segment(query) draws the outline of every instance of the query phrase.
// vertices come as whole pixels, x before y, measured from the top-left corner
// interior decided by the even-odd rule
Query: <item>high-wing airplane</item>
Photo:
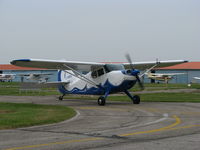
[[[15,78],[16,74],[0,74],[0,81],[11,81]]]
[[[146,74],[148,78],[155,80],[161,81],[165,81],[165,83],[168,83],[169,80],[173,79],[173,77],[177,75],[182,75],[186,73],[155,73],[147,72],[149,73],[144,73]]]
[[[128,97],[132,100],[134,104],[140,104],[140,97],[137,95],[132,96],[128,90],[134,86],[138,82],[142,90],[144,88],[139,75],[140,71],[134,68],[139,67],[148,67],[151,65],[155,65],[158,61],[132,63],[131,59],[128,54],[127,57],[128,63],[113,64],[111,63],[101,63],[89,62],[69,61],[50,60],[36,59],[20,59],[11,61],[11,64],[18,66],[30,67],[41,68],[54,69],[58,69],[58,82],[62,82],[66,84],[59,84],[58,89],[63,95],[59,97],[61,101],[66,94],[80,94],[97,95],[101,95],[98,99],[98,105],[105,105],[107,96],[113,93],[122,92],[126,93]],[[180,63],[186,61],[180,60],[176,60],[172,61],[161,61],[158,63]],[[84,75],[79,71],[89,72]],[[129,67],[131,69],[125,69],[125,67]]]
[[[37,82],[41,83],[48,82],[46,81],[50,78],[48,76],[53,74],[47,73],[31,73],[29,74],[19,74],[17,75],[26,77],[27,80],[37,81]]]

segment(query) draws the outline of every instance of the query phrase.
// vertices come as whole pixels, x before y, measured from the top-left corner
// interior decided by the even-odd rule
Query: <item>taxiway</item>
[[[55,124],[38,126],[8,130],[0,130],[0,149],[5,150],[75,150],[91,149],[94,150],[138,149],[142,150],[149,149],[159,150],[162,149],[168,149],[197,150],[200,146],[200,103],[157,103],[149,102],[151,103],[143,102],[138,105],[134,105],[130,102],[111,102],[107,101],[107,106],[97,106],[96,101],[86,100],[71,100],[57,101],[55,97],[49,96],[32,97],[28,96],[17,97],[13,96],[1,96],[0,101],[8,102],[29,103],[43,104],[62,105],[70,106],[77,111],[77,115],[72,119],[59,123]]]

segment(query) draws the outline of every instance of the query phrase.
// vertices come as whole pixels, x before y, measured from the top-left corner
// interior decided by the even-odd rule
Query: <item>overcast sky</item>
[[[30,58],[61,59],[79,61],[93,61],[97,62],[110,61],[126,61],[124,56],[128,51],[134,61],[147,61],[159,59],[159,60],[174,59],[184,59],[192,61],[200,61],[200,0],[0,0],[0,64],[8,64],[12,59]]]

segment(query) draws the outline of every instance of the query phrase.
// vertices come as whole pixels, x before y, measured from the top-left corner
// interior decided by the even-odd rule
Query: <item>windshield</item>
[[[108,72],[118,70],[125,70],[124,66],[121,64],[106,64],[105,67],[106,72]]]

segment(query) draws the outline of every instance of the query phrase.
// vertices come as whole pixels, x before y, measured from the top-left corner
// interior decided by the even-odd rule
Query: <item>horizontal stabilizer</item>
[[[54,82],[44,82],[38,83],[42,86],[40,87],[51,88],[55,88],[53,87],[57,88],[58,86],[62,86],[63,85],[64,86],[70,83],[69,81],[67,82],[60,81],[56,81]]]
[[[52,75],[52,73],[28,73],[26,74],[16,74],[19,76],[28,76],[32,75],[35,76],[39,76]]]

